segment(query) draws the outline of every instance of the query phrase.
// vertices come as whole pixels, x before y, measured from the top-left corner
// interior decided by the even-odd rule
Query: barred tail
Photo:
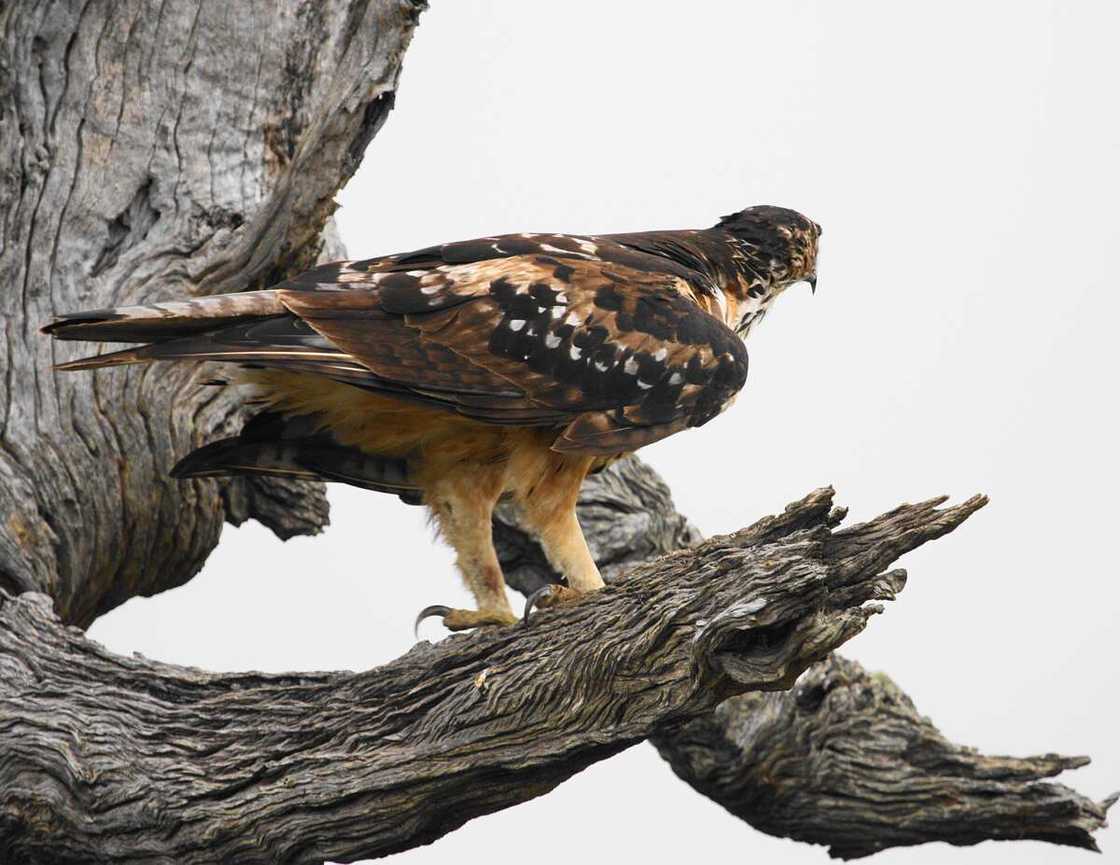
[[[366,489],[398,495],[406,503],[417,504],[421,503],[421,490],[410,472],[407,460],[373,454],[338,443],[327,431],[318,429],[316,415],[287,416],[265,411],[251,420],[240,435],[215,442],[195,450],[174,466],[170,473],[175,478],[212,477],[246,474],[262,474],[301,477],[340,482]]]

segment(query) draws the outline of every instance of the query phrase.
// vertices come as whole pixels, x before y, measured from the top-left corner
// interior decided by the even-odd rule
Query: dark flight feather
[[[61,369],[76,369],[169,359],[203,359],[320,375],[371,391],[447,409],[490,424],[557,427],[556,449],[598,455],[624,452],[704,422],[719,412],[745,383],[747,352],[734,332],[695,301],[717,291],[702,243],[686,254],[657,233],[606,238],[557,235],[511,235],[443,245],[399,256],[323,265],[266,291],[64,316],[44,329],[59,338],[143,342],[139,347],[62,364]]]
[[[175,478],[206,477],[252,474],[280,475],[336,481],[370,490],[395,494],[408,504],[420,504],[422,493],[405,459],[373,455],[359,449],[342,445],[326,430],[320,428],[317,418],[311,415],[284,416],[266,410],[249,421],[239,435],[214,442],[197,449],[176,464],[169,473]]]

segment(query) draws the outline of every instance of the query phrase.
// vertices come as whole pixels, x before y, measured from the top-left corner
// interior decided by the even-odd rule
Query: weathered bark
[[[501,628],[424,644],[384,667],[358,674],[218,675],[108,653],[53,617],[50,600],[40,594],[0,598],[0,855],[17,862],[314,863],[382,855],[431,841],[472,818],[542,794],[591,763],[637,743],[659,729],[705,715],[733,694],[788,688],[807,667],[859,631],[880,607],[866,602],[893,598],[905,583],[901,570],[885,570],[898,556],[953,529],[985,502],[979,497],[940,511],[934,502],[904,506],[871,522],[836,532],[831,490],[820,490],[750,530],[712,540],[635,568],[625,580],[570,607],[538,614],[531,628]]]
[[[947,741],[888,677],[867,673],[858,664],[835,655],[809,669],[789,692],[741,695],[724,702],[714,712],[652,739],[679,777],[761,832],[829,846],[832,857],[851,859],[886,849],[935,841],[967,846],[986,840],[1031,839],[1096,850],[1091,833],[1105,825],[1106,812],[1117,796],[1096,803],[1063,785],[1039,781],[1090,762],[1087,757],[1065,757],[1053,754],[1024,758],[986,756]]]
[[[297,3],[282,0],[208,4],[195,0],[41,0],[0,4],[0,311],[4,357],[0,396],[0,588],[48,593],[65,621],[82,625],[131,596],[151,594],[182,583],[195,574],[218,539],[223,517],[259,517],[282,536],[317,531],[327,520],[321,485],[179,483],[166,470],[191,447],[241,423],[233,401],[222,389],[200,387],[208,372],[177,364],[76,375],[52,375],[51,363],[73,357],[88,347],[53,343],[36,332],[56,312],[250,288],[312,264],[335,192],[352,171],[392,104],[401,61],[421,4],[402,0],[343,0]]]
[[[682,779],[761,832],[829,846],[833,857],[853,858],[888,848],[939,840],[963,846],[985,840],[1028,838],[1096,850],[1091,833],[1102,827],[1115,796],[1098,803],[1062,785],[1037,781],[1089,763],[1088,758],[1051,755],[1021,759],[986,756],[946,741],[897,686],[882,674],[868,674],[854,663],[834,655],[809,669],[791,691],[744,695],[727,700],[714,713],[655,731],[649,738]],[[625,575],[611,563],[640,561],[699,542],[699,534],[674,508],[668,488],[648,465],[632,457],[589,479],[580,494],[580,522],[609,582]],[[558,580],[534,541],[518,528],[514,511],[501,510],[494,529],[510,585],[522,592]],[[746,544],[767,544],[784,525],[763,520],[739,537]]]

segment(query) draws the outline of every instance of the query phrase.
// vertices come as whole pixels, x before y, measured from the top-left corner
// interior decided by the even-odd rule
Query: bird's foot
[[[522,624],[527,625],[532,611],[538,608],[543,609],[570,604],[581,598],[585,594],[563,585],[557,584],[548,584],[532,593],[527,599],[522,618]]]
[[[422,609],[415,622],[413,634],[417,634],[420,623],[429,617],[440,616],[444,627],[452,631],[468,630],[477,627],[515,624],[518,620],[511,610],[491,609],[472,610],[452,608],[441,605],[433,605]]]

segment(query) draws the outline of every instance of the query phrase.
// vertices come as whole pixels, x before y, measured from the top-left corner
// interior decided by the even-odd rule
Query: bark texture
[[[258,517],[282,536],[315,532],[327,521],[321,485],[182,483],[166,476],[169,467],[193,446],[241,423],[235,404],[221,389],[201,387],[207,371],[171,364],[76,375],[52,374],[51,365],[85,350],[41,337],[36,330],[58,312],[252,288],[313,264],[337,188],[350,176],[391,105],[401,62],[421,5],[404,0],[251,1],[229,4],[184,0],[31,0],[0,5],[0,362],[0,584],[10,592],[37,591],[50,595],[64,621],[82,625],[131,596],[151,594],[187,581],[217,542],[224,517]]]
[[[1033,840],[1097,850],[1091,833],[1105,825],[1106,813],[1116,796],[1097,803],[1062,785],[1040,781],[1089,762],[1088,758],[1051,754],[1025,758],[987,756],[947,741],[887,676],[867,673],[860,665],[835,655],[811,667],[789,692],[743,695],[729,699],[712,713],[652,739],[679,777],[762,832],[829,846],[830,856],[847,859],[866,856],[887,848],[939,841],[964,846],[987,840]]]
[[[633,569],[626,580],[567,608],[539,613],[530,628],[513,626],[421,644],[392,664],[359,674],[219,675],[108,653],[56,619],[49,598],[36,594],[0,597],[0,858],[19,862],[314,863],[383,855],[431,841],[472,818],[540,795],[588,765],[641,741],[659,729],[707,714],[735,694],[788,688],[806,668],[856,633],[882,608],[868,601],[892,599],[904,584],[902,571],[886,569],[898,556],[953,529],[985,501],[979,497],[941,511],[934,502],[904,506],[870,522],[836,532],[831,490],[819,490],[748,531],[713,539]]]
[[[650,739],[680,778],[755,828],[776,835],[828,846],[834,857],[854,858],[892,847],[939,841],[960,845],[1027,838],[1096,850],[1091,833],[1106,825],[1106,813],[1117,795],[1098,803],[1065,786],[1039,781],[1090,762],[1088,758],[1048,755],[1027,758],[991,757],[947,741],[887,676],[865,672],[859,665],[835,655],[811,667],[790,691],[746,694],[727,700],[712,713],[654,731]],[[699,532],[675,510],[668,487],[648,465],[632,457],[589,479],[580,494],[579,520],[609,583],[625,575],[615,562],[633,563],[700,542]],[[495,535],[510,585],[524,592],[559,579],[533,540],[518,527],[513,510],[503,510],[495,522]],[[788,515],[761,521],[739,535],[741,543],[765,545],[786,528]],[[892,577],[901,587],[905,575],[898,571]]]

